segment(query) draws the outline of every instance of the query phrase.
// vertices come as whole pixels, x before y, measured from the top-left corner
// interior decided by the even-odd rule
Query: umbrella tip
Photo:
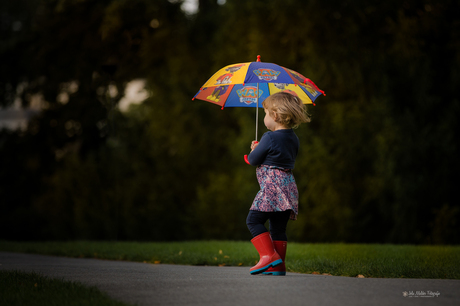
[[[262,56],[258,55],[257,56],[257,62],[260,62],[261,61],[260,58]]]

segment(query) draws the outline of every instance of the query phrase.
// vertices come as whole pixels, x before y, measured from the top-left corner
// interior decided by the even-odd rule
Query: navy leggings
[[[269,219],[270,233],[273,241],[287,241],[286,230],[287,224],[290,218],[291,210],[284,211],[278,212],[265,212],[250,210],[246,222],[247,226],[253,237],[255,237],[263,233],[268,232],[264,224]]]

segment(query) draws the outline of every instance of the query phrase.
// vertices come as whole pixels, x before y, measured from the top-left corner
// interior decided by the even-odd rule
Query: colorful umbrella
[[[198,99],[219,105],[222,109],[226,107],[256,107],[256,142],[258,137],[258,108],[262,106],[262,102],[271,94],[282,91],[290,93],[297,96],[302,100],[304,104],[311,104],[315,105],[314,102],[321,94],[325,95],[324,91],[320,90],[312,81],[299,73],[287,68],[271,63],[261,62],[258,54],[256,62],[251,62],[229,65],[216,72],[201,88],[192,100]]]

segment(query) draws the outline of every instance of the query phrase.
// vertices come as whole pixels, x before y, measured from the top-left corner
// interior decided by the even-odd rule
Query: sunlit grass
[[[355,277],[359,275],[366,277],[416,278],[460,279],[460,246],[421,246],[399,245],[357,244],[317,244],[289,243],[286,261],[287,270],[293,272],[326,274]],[[0,241],[0,250],[5,251],[54,255],[60,256],[133,261],[158,264],[211,265],[244,266],[253,266],[257,261],[259,256],[250,242],[224,241],[205,241],[154,243],[128,242],[100,242],[88,241],[66,242],[12,242]]]
[[[415,278],[460,279],[460,271],[458,263],[460,261],[460,247],[444,246],[428,246],[360,244],[292,244],[289,251],[288,270],[304,273],[328,273],[333,275],[352,276],[362,275],[368,277]]]
[[[0,305],[15,306],[13,305],[56,306],[89,305],[112,306],[124,306],[129,304],[113,300],[106,294],[101,292],[95,287],[91,287],[85,286],[77,282],[73,282],[53,279],[34,273],[27,273],[16,271],[4,271],[0,270]]]

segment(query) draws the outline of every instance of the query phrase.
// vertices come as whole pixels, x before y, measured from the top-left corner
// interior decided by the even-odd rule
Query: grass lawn
[[[286,260],[287,270],[293,272],[336,275],[337,276],[393,278],[417,278],[460,279],[460,246],[422,246],[400,245],[360,244],[319,244],[289,243]],[[252,266],[258,261],[258,254],[250,242],[226,241],[203,241],[181,242],[111,242],[99,241],[53,242],[16,242],[0,241],[0,251],[42,254],[72,257],[133,261],[157,264],[212,265],[241,266]]]
[[[13,306],[17,305],[52,306],[94,305],[105,306],[127,306],[128,304],[116,301],[110,298],[95,287],[91,287],[85,286],[77,282],[72,282],[53,279],[48,278],[35,273],[27,273],[15,271],[0,271],[0,305],[4,305]]]

